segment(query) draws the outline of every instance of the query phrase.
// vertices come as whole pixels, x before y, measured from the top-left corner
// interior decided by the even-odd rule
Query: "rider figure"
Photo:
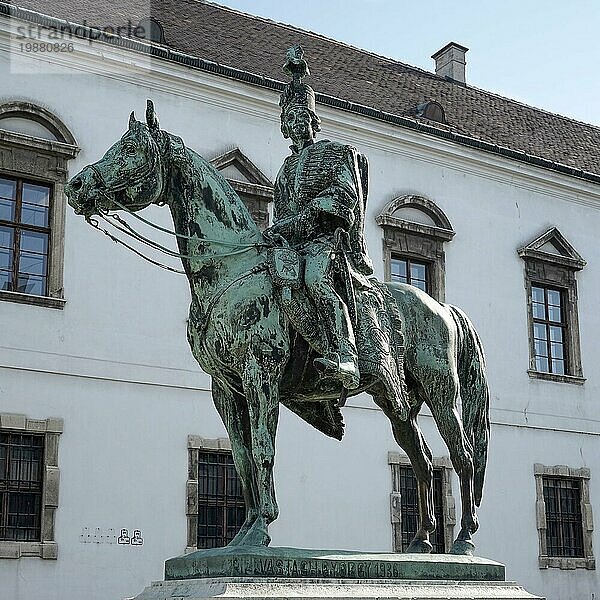
[[[366,160],[352,147],[326,140],[315,142],[315,135],[320,129],[320,120],[315,111],[315,92],[300,79],[309,73],[301,47],[296,45],[288,51],[284,71],[294,78],[286,87],[280,99],[281,112],[281,129],[285,138],[290,138],[292,154],[286,158],[277,176],[274,193],[275,223],[265,234],[273,240],[279,235],[304,258],[304,281],[308,294],[315,305],[327,340],[328,350],[322,357],[315,359],[315,366],[327,375],[339,380],[346,389],[358,388],[360,377],[354,331],[347,304],[336,288],[334,273],[336,254],[341,250],[339,241],[345,239],[347,263],[350,269],[363,275],[372,275],[372,266],[365,250],[363,236],[365,198],[363,194],[364,183],[362,175],[366,173]]]

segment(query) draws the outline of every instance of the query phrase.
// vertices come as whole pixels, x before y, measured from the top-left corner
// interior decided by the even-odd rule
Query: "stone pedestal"
[[[490,600],[544,600],[531,594],[515,583],[498,581],[486,582],[480,581],[388,580],[289,579],[233,578],[209,578],[156,582],[147,587],[141,594],[130,600],[202,600],[230,598],[237,600],[250,600],[300,598],[304,600],[327,600],[331,599],[350,600]]]
[[[516,583],[506,582],[504,565],[484,558],[452,555],[376,553],[237,546],[200,551],[170,559],[165,564],[165,581],[153,583],[132,600],[202,600],[226,598],[245,600],[300,598],[311,600],[343,599],[348,600],[448,600],[452,599],[485,600],[499,599],[514,600],[544,600],[528,593]]]

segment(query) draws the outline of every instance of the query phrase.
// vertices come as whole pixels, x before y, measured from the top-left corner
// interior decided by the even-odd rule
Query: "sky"
[[[466,74],[468,84],[559,114],[600,126],[600,34],[600,0],[421,0],[294,0],[217,0],[222,5],[315,32],[429,71],[434,71],[433,53],[452,40],[468,48]]]

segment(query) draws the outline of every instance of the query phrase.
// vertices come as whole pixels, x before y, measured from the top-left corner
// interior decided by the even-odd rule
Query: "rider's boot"
[[[328,318],[324,319],[327,329],[327,338],[330,344],[330,350],[324,356],[313,361],[316,368],[324,374],[340,381],[345,388],[349,390],[355,389],[359,386],[360,380],[357,351],[351,322],[345,306],[337,310],[328,311]]]

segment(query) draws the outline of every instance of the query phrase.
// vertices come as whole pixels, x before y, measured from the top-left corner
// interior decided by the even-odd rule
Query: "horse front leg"
[[[252,356],[247,363],[243,379],[244,392],[246,397],[250,422],[252,455],[256,476],[259,505],[258,516],[244,537],[242,543],[246,545],[268,546],[271,539],[268,532],[268,525],[278,517],[279,512],[275,495],[273,475],[275,448],[275,441],[279,412],[279,399],[278,386],[282,365],[278,364],[267,356],[259,357]]]
[[[237,545],[243,542],[245,536],[259,516],[259,494],[251,448],[252,447],[248,409],[244,396],[233,390],[223,382],[213,378],[212,385],[212,394],[214,403],[227,430],[232,450],[232,455],[236,470],[239,476],[246,507],[246,518],[240,529],[228,545]]]

